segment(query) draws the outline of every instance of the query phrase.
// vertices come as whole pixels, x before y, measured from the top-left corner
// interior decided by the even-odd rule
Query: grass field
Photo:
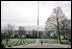
[[[10,39],[8,42],[8,47],[21,45],[27,44],[31,44],[36,42],[36,39]],[[59,43],[58,39],[38,39],[40,43],[42,41],[44,43],[51,43],[49,44],[54,43]],[[68,44],[68,40],[61,40],[65,43],[63,44]],[[6,45],[6,41],[4,39],[2,42],[4,45],[5,47]]]
[[[57,39],[41,39],[38,41],[42,42],[41,41],[44,43],[59,43],[59,40]],[[69,41],[67,40],[62,40],[63,44],[68,44]]]
[[[28,44],[35,43],[35,39],[10,39],[8,42],[8,46],[15,46],[19,45]],[[4,45],[5,47],[6,45],[6,41],[4,39],[2,42]]]
[[[44,43],[59,43],[58,39],[40,39],[40,43],[42,41]]]

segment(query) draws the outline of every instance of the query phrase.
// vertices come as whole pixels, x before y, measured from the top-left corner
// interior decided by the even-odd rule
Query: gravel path
[[[72,48],[70,47],[72,46],[68,45],[57,44],[53,44],[43,43],[43,45],[39,44],[35,44],[34,42],[34,44],[22,45],[10,47],[11,48]]]

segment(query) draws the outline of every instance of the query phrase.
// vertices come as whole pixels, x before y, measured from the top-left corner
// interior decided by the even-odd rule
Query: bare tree
[[[16,26],[12,25],[8,24],[9,25],[4,26],[4,30],[6,30],[5,35],[4,33],[6,41],[6,45],[8,45],[8,41],[12,35],[13,33],[14,27]]]
[[[22,38],[22,34],[25,38],[25,31],[24,27],[20,26],[19,27],[19,38],[23,39]]]
[[[37,38],[37,31],[36,30],[32,30],[32,38]]]
[[[47,19],[46,24],[46,28],[50,27],[54,28],[58,35],[58,38],[61,44],[61,37],[60,39],[61,32],[60,31],[60,27],[61,23],[60,25],[61,20],[62,20],[66,18],[61,8],[62,7],[58,7],[54,9],[53,8],[53,12],[51,16]],[[53,30],[52,28],[51,32]]]
[[[60,25],[62,33],[64,37],[65,39],[67,34],[69,40],[71,36],[71,20],[66,18],[63,20],[62,19],[60,24],[62,25]],[[68,35],[69,33],[69,37]]]

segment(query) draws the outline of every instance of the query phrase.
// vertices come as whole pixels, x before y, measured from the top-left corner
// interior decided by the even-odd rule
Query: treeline
[[[8,39],[6,40],[13,38],[23,39],[26,38],[33,38],[31,39],[38,38],[42,38],[43,32],[43,31],[32,30],[30,31],[25,30],[25,28],[21,26],[18,27],[18,30],[15,30],[15,26],[13,25],[7,24],[9,25],[3,26],[2,30],[5,30],[1,32],[1,39],[3,40],[4,39]]]

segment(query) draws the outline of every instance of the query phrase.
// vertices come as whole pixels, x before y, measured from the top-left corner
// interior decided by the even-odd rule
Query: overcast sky
[[[37,24],[38,10],[38,1],[1,1],[1,25],[12,24],[16,25],[17,26],[21,25],[25,26],[29,25],[32,26],[36,26]],[[71,1],[39,1],[39,26],[45,26],[45,22],[47,19],[52,13],[54,8],[58,6],[60,6],[65,14],[67,18],[71,18]]]

